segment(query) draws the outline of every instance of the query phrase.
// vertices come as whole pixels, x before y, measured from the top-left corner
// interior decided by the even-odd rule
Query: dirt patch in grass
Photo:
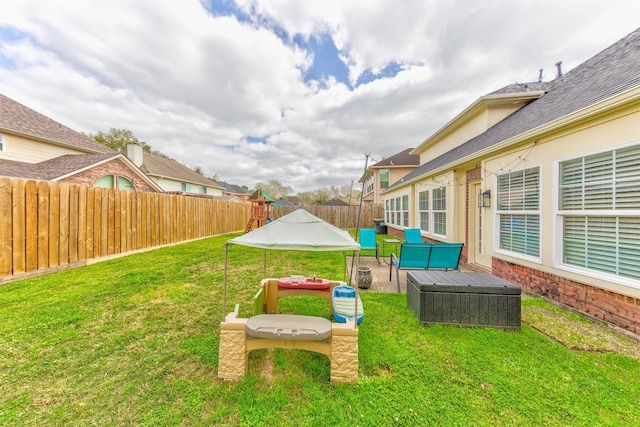
[[[604,324],[596,322],[574,313],[563,311],[557,311],[551,308],[535,305],[523,305],[522,317],[523,321],[532,327],[569,348],[588,351],[613,352],[630,356],[640,361],[640,342],[615,331],[611,329]]]

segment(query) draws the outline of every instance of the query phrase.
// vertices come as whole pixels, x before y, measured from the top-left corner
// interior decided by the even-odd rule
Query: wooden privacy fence
[[[249,205],[198,197],[171,194],[124,191],[58,183],[29,181],[0,178],[0,278],[28,273],[54,269],[93,259],[226,233],[242,231],[249,218]]]
[[[343,229],[355,229],[357,225],[359,206],[304,206],[303,209],[329,223]],[[380,219],[384,217],[384,207],[381,205],[363,205],[360,213],[359,228],[375,228],[374,219]],[[285,215],[297,209],[296,207],[283,207],[274,209],[275,218]]]

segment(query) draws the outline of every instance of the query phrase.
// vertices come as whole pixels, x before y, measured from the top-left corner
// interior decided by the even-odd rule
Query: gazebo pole
[[[355,240],[358,241],[358,238],[360,226],[361,211],[362,209],[364,192],[365,188],[366,180],[363,180],[361,191],[360,198],[359,206],[357,214],[356,223]],[[365,153],[365,163],[364,172],[363,176],[366,176],[366,172],[368,167],[368,160],[370,153]],[[352,258],[352,267],[350,277],[350,285],[351,283],[351,276],[353,275],[354,261]],[[353,253],[355,258],[355,251]],[[356,278],[357,281],[357,275]],[[358,253],[359,255],[359,250]],[[359,267],[359,262],[358,265]]]

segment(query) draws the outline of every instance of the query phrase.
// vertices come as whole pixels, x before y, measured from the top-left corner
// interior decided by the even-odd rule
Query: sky
[[[205,176],[248,187],[274,180],[293,189],[293,194],[330,187],[357,186],[366,167],[411,147],[416,147],[480,97],[512,83],[537,81],[542,68],[545,82],[556,78],[556,62],[561,61],[564,74],[640,26],[640,2],[633,0],[217,0],[0,0],[0,92],[15,100],[81,133],[108,132],[110,128],[126,129],[158,151],[192,168],[200,167]]]

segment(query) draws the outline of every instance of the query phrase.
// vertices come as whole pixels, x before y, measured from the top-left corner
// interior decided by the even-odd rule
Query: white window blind
[[[640,280],[640,145],[635,145],[566,161],[559,164],[559,206],[562,219],[562,260],[564,264]]]
[[[446,225],[446,187],[439,188],[432,189],[432,196],[433,230],[435,234],[446,235],[447,230]]]
[[[540,214],[539,210],[540,176],[539,166],[521,170],[497,175],[497,212],[499,216],[499,249],[534,257],[540,257]]]
[[[420,191],[418,197],[418,206],[420,225],[420,230],[428,232],[429,230],[429,191]]]

